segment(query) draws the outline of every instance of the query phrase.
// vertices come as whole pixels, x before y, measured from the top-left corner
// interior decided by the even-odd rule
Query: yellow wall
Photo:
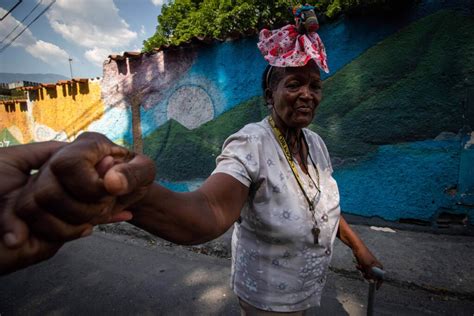
[[[26,100],[22,101],[6,102],[0,102],[0,131],[7,128],[12,135],[18,142],[23,143],[27,143],[32,141],[32,135],[29,128],[28,123],[28,112],[21,110],[21,104],[26,105]],[[7,112],[6,106],[10,104],[14,104],[14,111]],[[0,141],[4,141],[1,138]]]
[[[94,121],[99,119],[104,115],[105,107],[101,99],[101,88],[99,82],[90,81],[88,82],[70,82],[67,84],[53,86],[50,88],[41,88],[29,91],[29,100],[27,103],[27,111],[20,110],[20,102],[15,102],[15,111],[7,111],[5,103],[0,102],[0,132],[6,130],[20,143],[28,143],[34,141],[42,141],[50,139],[73,139],[82,131],[87,130],[89,125]]]
[[[37,91],[37,95],[33,97],[34,102],[33,111],[33,115],[36,124],[44,125],[56,131],[61,131],[65,132],[68,138],[75,138],[80,131],[86,130],[89,125],[103,115],[105,107],[101,99],[101,92],[100,85],[94,82],[82,83],[75,82],[70,84],[58,85],[52,89],[43,88]]]

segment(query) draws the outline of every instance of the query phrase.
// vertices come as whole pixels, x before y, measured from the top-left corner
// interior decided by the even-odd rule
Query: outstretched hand
[[[104,136],[96,133],[84,133],[71,144],[51,142],[11,147],[0,151],[0,173],[5,180],[0,185],[0,268],[0,274],[5,273],[48,258],[53,255],[66,241],[89,235],[92,231],[93,225],[118,221],[131,220],[132,214],[125,209],[143,197],[154,180],[155,168],[151,160],[142,155],[137,155],[113,143]],[[31,170],[40,169],[36,174],[31,175]]]

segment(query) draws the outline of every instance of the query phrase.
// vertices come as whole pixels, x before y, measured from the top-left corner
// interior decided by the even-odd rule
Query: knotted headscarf
[[[327,73],[329,72],[327,64],[327,57],[324,45],[316,31],[319,27],[313,6],[306,5],[294,8],[293,13],[295,17],[296,25],[291,24],[275,30],[261,29],[259,36],[259,41],[257,45],[264,57],[272,66],[283,67],[300,67],[306,65],[307,62],[313,59],[321,70]]]

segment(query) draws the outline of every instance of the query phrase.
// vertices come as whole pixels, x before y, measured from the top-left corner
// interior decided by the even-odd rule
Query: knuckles
[[[88,141],[103,142],[112,143],[107,137],[100,133],[87,131],[88,132],[84,132],[79,135],[74,142],[79,141]]]
[[[134,153],[115,144],[101,134],[92,132],[84,132],[75,141],[60,148],[40,170],[37,174],[30,178],[25,197],[32,197],[19,200],[20,213],[25,220],[29,217],[28,223],[48,221],[48,216],[42,216],[48,213],[62,221],[72,225],[80,225],[86,223],[102,223],[107,221],[118,207],[123,208],[142,198],[154,180],[156,172],[156,167],[153,160],[144,155]],[[94,168],[104,156],[113,156],[115,164],[124,164],[119,169],[129,181],[130,187],[126,195],[119,197],[109,195],[104,186],[104,181]],[[58,240],[66,239],[68,235],[61,235],[61,231],[58,227],[56,233]],[[55,224],[54,221],[49,221],[52,228]]]

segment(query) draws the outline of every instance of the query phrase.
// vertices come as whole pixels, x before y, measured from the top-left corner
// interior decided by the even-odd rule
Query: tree
[[[298,1],[279,0],[273,1],[266,0],[260,1],[254,0],[172,0],[169,4],[163,5],[161,13],[157,18],[158,24],[155,34],[144,42],[143,51],[149,51],[164,45],[178,45],[194,37],[205,37],[215,39],[223,39],[231,34],[256,31],[264,27],[271,28],[279,27],[293,21],[293,17],[288,9],[298,3]],[[418,0],[320,0],[307,2],[316,6],[323,20],[336,18],[342,14],[369,14],[385,12],[407,7]]]
[[[288,2],[283,0],[271,1],[266,0],[262,1],[252,0],[247,1],[241,0],[175,0],[162,7],[161,13],[158,17],[158,26],[154,35],[144,42],[144,51],[150,51],[154,48],[164,45],[178,45],[194,37],[207,37],[217,39],[221,39],[235,32],[241,33],[247,31],[255,30],[264,26],[271,26],[277,23],[288,22],[292,17],[288,12]]]

